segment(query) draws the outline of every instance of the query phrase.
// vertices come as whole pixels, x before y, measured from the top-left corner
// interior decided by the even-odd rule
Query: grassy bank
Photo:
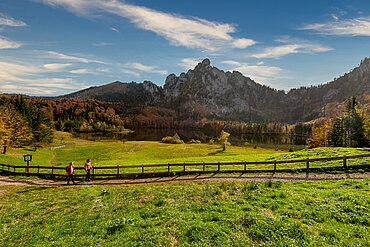
[[[61,187],[0,187],[0,246],[136,246],[249,246],[253,245],[274,246],[368,246],[370,225],[369,204],[370,200],[369,185],[370,179],[365,180],[352,180],[309,182],[247,182],[201,183],[95,187],[86,188],[81,186]],[[98,199],[93,198],[90,192]]]

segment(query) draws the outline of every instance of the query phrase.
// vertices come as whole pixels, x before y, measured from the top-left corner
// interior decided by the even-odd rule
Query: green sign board
[[[32,160],[32,155],[24,155],[24,161],[27,162]]]

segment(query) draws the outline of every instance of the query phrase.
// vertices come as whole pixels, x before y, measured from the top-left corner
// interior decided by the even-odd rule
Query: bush
[[[200,140],[196,140],[192,139],[188,142],[186,143],[189,144],[201,144],[201,141]]]
[[[164,143],[178,144],[182,144],[185,142],[181,140],[177,133],[175,133],[175,135],[173,137],[169,136],[162,138],[161,142]]]

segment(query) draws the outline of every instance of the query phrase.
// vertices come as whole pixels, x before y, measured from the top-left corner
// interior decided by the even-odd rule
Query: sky
[[[313,0],[309,1],[293,0],[261,0],[257,1],[243,0],[188,0],[184,1],[170,0],[0,0],[0,93],[20,93],[29,95],[50,96],[62,95],[94,86],[103,85],[114,81],[131,82],[151,81],[160,86],[164,84],[166,77],[172,73],[177,75],[195,67],[197,63],[206,58],[211,59],[211,65],[226,71],[239,71],[260,84],[283,90],[326,83],[352,70],[366,57],[370,57],[370,0]]]

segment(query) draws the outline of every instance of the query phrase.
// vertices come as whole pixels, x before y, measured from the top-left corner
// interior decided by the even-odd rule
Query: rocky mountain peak
[[[194,71],[198,71],[206,69],[209,69],[211,67],[210,64],[210,60],[207,58],[202,61],[203,62],[198,63],[198,64],[194,69]]]

